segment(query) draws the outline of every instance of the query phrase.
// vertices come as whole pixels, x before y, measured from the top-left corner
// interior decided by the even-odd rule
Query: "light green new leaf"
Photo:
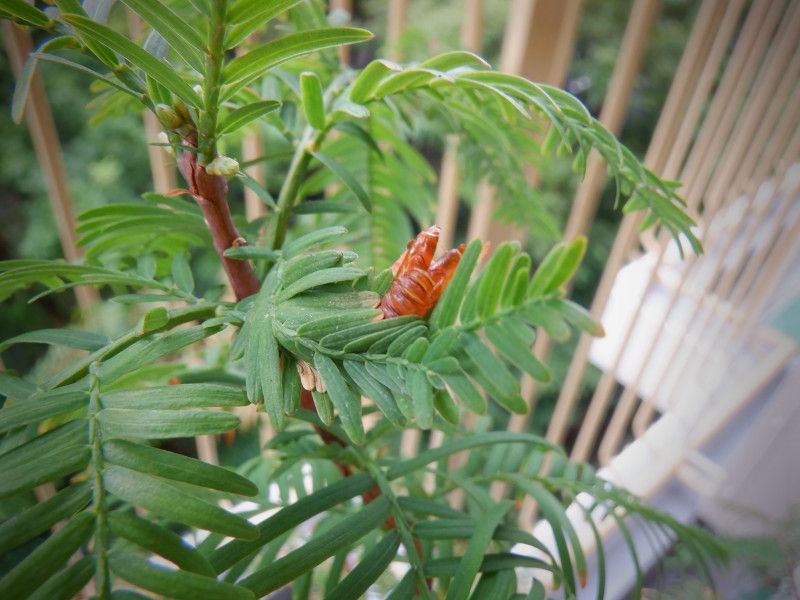
[[[506,500],[493,505],[483,514],[477,523],[466,550],[462,557],[457,571],[448,589],[446,600],[456,600],[467,597],[482,563],[486,551],[493,537],[494,531],[501,522],[503,518],[513,505],[513,501]]]
[[[379,84],[389,75],[400,71],[401,67],[389,61],[382,59],[378,59],[369,63],[361,72],[355,80],[350,90],[349,97],[351,101],[357,104],[363,104],[368,101]]]
[[[148,561],[130,554],[112,553],[109,558],[109,564],[112,571],[123,579],[135,585],[152,592],[172,598],[191,600],[196,600],[200,598],[211,600],[256,600],[252,593],[238,586],[203,575],[186,571],[177,571],[155,566]]]
[[[328,394],[341,419],[342,425],[348,435],[354,443],[359,444],[363,443],[365,435],[361,418],[361,399],[351,388],[340,372],[335,363],[328,357],[318,352],[314,356],[314,365],[326,385]]]
[[[110,28],[85,17],[77,15],[63,15],[62,18],[86,36],[117,52],[129,61],[190,105],[198,108],[202,107],[202,100],[189,84],[185,81],[168,65],[163,63],[148,52]]]
[[[192,484],[229,493],[253,496],[257,494],[258,488],[249,480],[225,468],[209,464],[202,461],[168,451],[123,440],[108,440],[103,447],[103,455],[105,460],[111,463],[144,473],[168,479]]]
[[[400,536],[396,529],[386,534],[362,559],[356,567],[326,596],[326,600],[358,600],[368,589],[384,572],[395,557],[400,543]]]
[[[322,562],[340,550],[349,546],[371,531],[390,514],[390,502],[385,496],[381,496],[356,513],[344,519],[331,528],[307,541],[298,549],[293,551],[267,566],[256,571],[241,581],[241,585],[251,590],[259,597],[263,596],[294,579]]]
[[[300,76],[301,95],[303,111],[307,121],[312,127],[318,130],[322,130],[325,126],[326,119],[324,102],[322,85],[318,76],[312,72],[303,72]]]
[[[601,337],[605,335],[602,325],[593,318],[590,312],[583,307],[569,300],[561,300],[553,302],[548,302],[546,305],[554,309],[577,328],[596,337]]]
[[[257,535],[257,528],[241,517],[228,512],[218,506],[209,504],[159,479],[122,467],[115,466],[104,469],[103,480],[108,490],[117,497],[173,521],[243,539],[254,539]]]
[[[546,383],[552,381],[552,375],[550,371],[533,353],[531,346],[527,344],[524,335],[512,325],[501,322],[490,326],[484,329],[487,338],[494,346],[508,361],[529,374],[535,379]]]
[[[454,324],[458,315],[469,281],[483,247],[481,240],[473,240],[467,247],[452,278],[431,314],[429,320],[434,330],[441,330]]]
[[[179,535],[157,524],[127,512],[113,511],[108,516],[108,522],[111,532],[132,542],[145,549],[165,558],[182,569],[211,577],[216,577],[213,568],[206,558],[194,549],[186,544]]]
[[[527,293],[530,298],[548,294],[558,289],[572,277],[580,264],[586,247],[586,237],[580,236],[568,244],[558,244],[546,255],[530,282]]]
[[[281,63],[294,58],[324,49],[368,40],[372,37],[371,33],[365,30],[353,28],[330,27],[330,28],[309,30],[288,35],[258,47],[236,58],[225,67],[223,75],[226,83],[230,85],[242,84],[259,76],[271,68]]]
[[[239,418],[230,413],[210,410],[145,410],[105,408],[96,415],[105,437],[113,437],[152,439],[161,439],[225,433],[239,426]]]
[[[244,105],[237,108],[232,111],[221,121],[218,132],[220,136],[237,130],[254,120],[262,117],[280,108],[281,102],[273,100],[265,100]]]
[[[477,310],[480,317],[485,319],[496,311],[511,262],[519,247],[517,243],[506,242],[499,246],[485,268],[477,289]]]
[[[420,67],[442,71],[446,71],[461,67],[466,67],[478,69],[490,69],[491,65],[478,55],[468,51],[459,50],[455,51],[447,52],[426,60],[420,63]]]
[[[228,18],[233,25],[229,29],[226,35],[225,44],[226,49],[236,47],[252,33],[264,26],[267,22],[300,2],[302,0],[272,0],[268,2],[261,0],[240,0],[229,7]]]
[[[335,174],[348,188],[357,198],[367,212],[371,212],[372,208],[372,204],[369,195],[350,171],[349,171],[329,156],[320,152],[312,152],[312,155]]]
[[[174,283],[179,289],[187,293],[191,294],[194,289],[194,279],[189,260],[189,256],[187,252],[182,252],[175,255],[172,262],[172,268],[171,270]]]
[[[197,31],[185,20],[172,11],[169,6],[159,0],[121,0],[156,30],[185,62],[201,74],[204,70],[203,57],[205,51],[205,45]]]

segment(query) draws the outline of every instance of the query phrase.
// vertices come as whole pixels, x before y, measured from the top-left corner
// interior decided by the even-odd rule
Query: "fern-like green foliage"
[[[471,432],[460,427],[462,413],[526,412],[517,384],[522,372],[547,382],[551,372],[529,352],[539,330],[561,341],[575,329],[599,336],[601,327],[562,293],[585,253],[585,239],[557,245],[536,268],[516,243],[500,244],[482,266],[483,242],[471,240],[445,292],[429,315],[385,318],[376,305],[392,283],[391,266],[417,228],[432,221],[436,175],[414,143],[414,122],[425,119],[467,140],[478,173],[487,175],[503,194],[529,198],[521,167],[533,154],[572,153],[579,172],[591,148],[605,159],[629,210],[649,209],[647,221],[695,241],[673,185],[652,175],[568,93],[495,71],[476,55],[456,51],[407,67],[376,59],[359,72],[340,65],[332,48],[370,38],[364,30],[330,26],[319,1],[203,0],[122,0],[152,28],[144,40],[132,40],[107,22],[111,1],[58,0],[45,12],[22,0],[0,0],[0,15],[53,34],[31,56],[17,86],[12,111],[20,119],[37,63],[48,60],[95,76],[99,117],[135,103],[157,113],[173,152],[195,154],[199,164],[255,191],[269,209],[266,217],[248,223],[236,215],[232,222],[247,239],[224,248],[224,260],[245,262],[258,277],[258,291],[235,302],[217,291],[194,260],[216,259],[211,231],[190,192],[145,196],[141,204],[109,204],[78,216],[82,261],[11,260],[0,264],[0,300],[18,299],[32,288],[36,298],[82,285],[96,286],[136,316],[135,324],[108,337],[88,330],[50,329],[27,332],[0,344],[40,343],[66,347],[75,359],[58,371],[24,377],[0,372],[0,509],[0,551],[8,568],[0,577],[0,598],[71,598],[90,583],[98,598],[255,598],[291,583],[295,597],[360,598],[371,588],[391,598],[490,598],[545,597],[542,580],[573,595],[584,583],[587,561],[567,506],[581,510],[596,537],[600,598],[604,589],[604,554],[597,523],[613,518],[628,541],[626,519],[638,516],[667,538],[681,540],[702,564],[725,556],[721,544],[599,479],[588,465],[571,463],[560,448],[533,434],[492,431],[488,416]],[[265,412],[277,433],[237,471],[211,465],[163,447],[169,439],[228,433],[240,424],[233,410],[252,404]],[[248,127],[259,127],[266,140],[262,161],[273,173],[264,188],[221,153]],[[515,526],[515,501],[532,496],[553,532],[554,548]],[[409,428],[444,431],[444,443],[410,458],[396,456],[398,433]],[[493,501],[488,488],[499,481],[507,488],[504,501]],[[470,451],[462,468],[448,469],[448,457]],[[447,502],[454,491],[466,495],[463,507]],[[548,131],[539,145],[529,134],[538,128]],[[301,403],[301,388],[312,387],[311,403]]]

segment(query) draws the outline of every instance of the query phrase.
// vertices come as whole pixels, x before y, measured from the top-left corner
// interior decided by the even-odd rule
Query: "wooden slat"
[[[747,154],[756,154],[761,150],[751,143],[758,127],[763,124],[763,115],[767,113],[771,104],[782,107],[785,99],[777,94],[781,77],[787,75],[787,62],[791,60],[800,38],[800,10],[795,10],[790,19],[786,20],[778,36],[778,42],[773,46],[759,75],[752,85],[752,92],[748,95],[746,108],[736,117],[736,127],[722,158],[720,171],[704,201],[706,228],[725,199],[738,191],[730,187],[735,181],[733,169],[741,170]],[[621,442],[628,422],[635,408],[636,391],[670,315],[677,303],[697,261],[690,258],[684,262],[683,274],[678,284],[671,292],[667,307],[657,327],[634,380],[626,388],[616,408],[600,445],[600,459],[603,464],[608,463]],[[614,365],[604,376],[613,375],[621,364],[628,346],[627,342],[639,321],[641,304],[629,326]],[[658,267],[668,247],[666,237],[660,244],[659,257],[650,277],[645,295],[655,286]],[[608,403],[608,386],[602,388],[605,396],[595,395],[593,401]],[[736,18],[729,28],[732,32]]]
[[[634,84],[640,70],[650,33],[660,11],[661,2],[652,0],[636,0],[629,18],[608,88],[599,119],[613,134],[619,135],[629,103]],[[564,235],[565,242],[587,232],[596,211],[605,178],[605,165],[597,152],[591,152],[585,175],[574,200]],[[524,375],[521,387],[522,396],[528,404],[529,410],[526,415],[512,415],[509,424],[509,430],[522,431],[526,429],[535,409],[537,384],[530,376]],[[542,361],[546,362],[552,345],[550,337],[540,331],[533,349],[534,354]]]
[[[723,7],[723,0],[705,0],[700,9],[679,65],[645,159],[645,164],[657,171],[661,170],[667,158],[668,150],[691,98],[691,93],[701,73],[705,55],[701,51],[710,44],[718,28],[717,17]],[[558,399],[547,433],[547,438],[558,443],[563,442],[588,363],[588,354],[592,340],[591,336],[581,335]],[[595,319],[601,318],[617,273],[637,237],[641,215],[634,213],[624,217],[622,221],[592,304],[591,311]]]
[[[406,25],[409,2],[409,0],[389,0],[389,8],[387,22],[387,27],[386,40],[388,48],[388,54],[391,59],[397,61],[402,59],[398,44]]]

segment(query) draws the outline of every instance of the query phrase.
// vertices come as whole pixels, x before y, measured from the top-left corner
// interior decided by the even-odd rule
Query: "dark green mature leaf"
[[[203,575],[191,572],[170,570],[155,566],[148,561],[129,554],[112,553],[109,559],[111,570],[125,580],[144,589],[173,598],[196,600],[200,598],[211,600],[254,600],[254,595],[249,591],[241,587]]]
[[[158,0],[121,0],[137,13],[160,34],[183,60],[201,74],[204,69],[203,56],[205,52],[205,46],[199,34],[187,21],[176,14],[165,4]]]
[[[336,267],[314,272],[299,279],[276,294],[274,299],[276,303],[280,303],[290,299],[294,296],[313,288],[334,283],[338,283],[350,281],[360,278],[366,274],[363,270],[352,267]]]
[[[35,549],[0,580],[0,598],[26,598],[52,575],[62,567],[67,561],[90,537],[94,528],[94,516],[88,512],[83,512],[69,520],[67,524],[52,535]]]
[[[343,365],[349,376],[367,397],[371,399],[386,417],[394,424],[401,428],[405,423],[405,419],[400,411],[392,394],[379,382],[370,376],[363,364],[350,360],[344,360]]]
[[[350,387],[333,361],[322,353],[317,352],[314,356],[314,365],[325,383],[329,395],[341,419],[342,425],[348,435],[354,443],[359,444],[363,443],[365,436],[361,415],[361,399]]]
[[[390,514],[390,502],[385,496],[381,496],[356,513],[342,520],[334,526],[309,540],[300,548],[279,559],[270,565],[256,571],[241,581],[241,585],[251,590],[260,597],[293,580],[300,575],[319,564],[338,551],[351,545],[372,530]]]
[[[4,473],[0,485],[0,498],[25,490],[29,490],[39,485],[59,479],[82,469],[88,464],[90,456],[89,448],[85,446],[73,446],[39,457],[30,463],[19,465]]]
[[[120,437],[148,439],[161,439],[223,433],[236,428],[239,424],[239,418],[230,413],[208,410],[144,410],[105,408],[96,415],[105,437]]]
[[[88,422],[84,419],[77,419],[49,431],[13,448],[4,448],[0,457],[0,473],[5,472],[15,467],[29,463],[42,456],[62,450],[68,447],[85,444],[87,440],[88,428]]]
[[[179,535],[157,524],[130,513],[115,511],[108,514],[108,522],[111,532],[132,542],[141,547],[165,558],[182,569],[211,577],[216,577],[213,568],[204,556],[191,547],[187,545]]]
[[[241,517],[228,512],[219,507],[206,503],[159,479],[122,467],[115,467],[106,468],[103,475],[104,483],[110,492],[121,499],[146,509],[165,518],[196,527],[244,539],[254,539],[258,534],[254,526]]]
[[[63,569],[51,577],[33,593],[29,596],[27,600],[71,600],[79,595],[79,593],[94,575],[96,561],[94,556],[87,555]]]
[[[321,489],[283,508],[257,526],[259,537],[253,541],[234,540],[214,550],[209,558],[217,573],[227,570],[237,562],[303,522],[370,489],[375,483],[367,473],[360,473],[348,477]]]
[[[129,346],[102,364],[100,370],[100,379],[105,383],[111,382],[125,374],[154,362],[160,358],[175,353],[187,346],[200,341],[220,331],[220,326],[210,327],[200,325],[169,332],[157,338],[140,340]]]
[[[0,524],[0,554],[4,554],[10,550],[19,546],[45,532],[62,519],[69,518],[88,504],[92,496],[92,490],[90,485],[86,482],[67,487],[48,499],[18,513]]]
[[[257,77],[278,64],[297,57],[324,49],[368,40],[372,37],[371,33],[365,30],[353,28],[329,27],[329,28],[310,30],[288,35],[258,47],[230,62],[224,69],[224,78],[227,84],[232,85],[241,84]]]
[[[188,383],[183,384],[133,389],[112,390],[101,394],[101,403],[104,408],[141,409],[171,409],[244,406],[248,403],[241,388],[228,385],[208,383]]]
[[[307,254],[297,255],[286,261],[281,267],[280,279],[283,286],[288,286],[305,276],[318,271],[341,265],[344,259],[344,253],[339,250],[324,250]]]
[[[458,372],[457,373],[443,374],[442,377],[448,386],[459,400],[472,412],[479,414],[485,414],[487,409],[486,399],[476,388],[464,372]]]
[[[253,496],[258,493],[258,488],[249,480],[227,469],[172,452],[123,440],[110,440],[104,443],[103,450],[104,459],[111,463],[144,473],[234,494]]]
[[[326,595],[326,600],[358,600],[367,590],[383,573],[395,557],[400,543],[400,535],[395,529],[388,533],[365,555],[361,561],[336,587],[330,594]]]
[[[467,597],[484,558],[484,554],[492,539],[496,528],[513,505],[513,501],[507,500],[491,506],[479,519],[453,579],[448,589],[447,600],[455,600]]]
[[[518,568],[540,569],[549,570],[549,564],[536,558],[510,553],[498,553],[485,555],[479,567],[479,572],[489,573]],[[460,558],[442,558],[427,560],[425,566],[425,577],[449,577],[455,575],[460,565]]]
[[[367,212],[372,211],[372,204],[369,195],[363,187],[353,175],[352,173],[328,155],[320,152],[312,152],[312,155],[337,176],[357,198]]]
[[[285,413],[283,407],[283,384],[277,340],[273,334],[273,316],[269,315],[264,319],[263,338],[261,342],[261,348],[263,352],[260,368],[260,384],[264,399],[264,403],[267,413],[274,428],[279,431],[285,427]]]
[[[88,401],[88,394],[84,391],[61,391],[57,391],[45,393],[40,396],[17,402],[9,406],[4,406],[0,411],[0,432],[4,432],[23,425],[40,422],[47,418],[71,412],[86,406]]]
[[[198,108],[202,107],[202,100],[189,84],[184,81],[171,67],[163,63],[146,51],[115,31],[86,17],[75,15],[63,15],[62,18],[77,29],[84,35],[117,52],[129,61],[190,105]]]
[[[427,450],[412,458],[396,462],[387,470],[387,478],[392,480],[409,474],[441,459],[461,451],[482,446],[509,443],[523,443],[545,450],[551,450],[559,454],[564,454],[562,449],[543,438],[532,434],[499,431],[473,435],[457,440],[450,441],[438,447]]]
[[[276,110],[281,107],[281,102],[273,100],[264,100],[244,105],[237,108],[230,112],[221,122],[219,126],[219,135],[224,135],[237,130],[254,120],[262,117]]]
[[[288,260],[309,249],[320,246],[331,244],[337,242],[341,237],[347,233],[347,229],[340,226],[333,226],[315,230],[290,241],[285,244],[283,248],[283,255]]]

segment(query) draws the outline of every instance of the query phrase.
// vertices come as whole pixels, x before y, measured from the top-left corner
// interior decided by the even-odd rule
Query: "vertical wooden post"
[[[162,147],[154,146],[149,144],[157,142],[159,133],[163,130],[157,118],[151,111],[145,110],[143,118],[145,133],[148,144],[148,154],[153,181],[154,191],[163,194],[175,189],[177,185],[175,170],[175,159]],[[144,34],[143,22],[140,17],[131,11],[128,11],[128,24],[131,34],[135,38],[141,38]]]
[[[500,62],[500,70],[522,76],[536,82],[559,86],[563,83],[572,54],[583,0],[513,0],[509,9]],[[495,245],[502,241],[521,237],[521,232],[513,226],[491,222],[494,192],[490,186],[483,186],[470,222],[470,236],[483,239]],[[532,172],[530,176],[532,185],[536,184],[536,175]]]
[[[81,255],[77,248],[73,203],[68,187],[67,179],[57,133],[51,112],[47,102],[46,94],[40,75],[36,73],[32,76],[25,112],[26,120],[38,161],[46,183],[53,216],[57,226],[63,254],[66,259],[72,261],[79,259]],[[13,71],[18,78],[23,68],[27,57],[33,49],[30,34],[7,20],[1,22],[5,47]],[[81,309],[87,309],[97,301],[99,296],[95,289],[87,286],[75,287],[76,298]]]
[[[397,61],[402,59],[402,53],[398,47],[399,41],[406,25],[409,0],[389,0],[389,7],[386,38],[388,49],[388,54],[391,59]]]

